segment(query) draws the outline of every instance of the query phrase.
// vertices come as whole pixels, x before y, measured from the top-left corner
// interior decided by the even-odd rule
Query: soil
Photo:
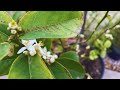
[[[90,75],[93,79],[100,79],[102,77],[103,71],[103,67],[99,59],[93,61],[91,60],[85,60],[80,63],[85,67],[86,70]]]

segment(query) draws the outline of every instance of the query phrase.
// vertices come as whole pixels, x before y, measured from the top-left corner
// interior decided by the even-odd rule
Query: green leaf
[[[103,46],[103,42],[99,39],[97,39],[94,44],[95,46],[95,47],[99,48]]]
[[[78,54],[74,51],[70,51],[66,52],[60,55],[62,56],[59,57],[63,57],[74,60],[75,61],[79,62],[79,58]]]
[[[8,36],[2,32],[0,30],[0,43],[4,42],[8,40]]]
[[[16,11],[13,15],[12,19],[13,17],[13,21],[14,20],[17,22],[21,17],[22,16],[26,13],[24,11],[24,13],[20,11]]]
[[[70,59],[64,58],[59,58],[58,61],[60,63],[69,71],[73,78],[74,79],[78,79],[76,78],[83,79],[85,75],[85,71],[82,65],[79,63]]]
[[[48,67],[51,71],[56,79],[72,79],[72,77],[70,73],[63,65],[56,61],[57,62],[52,63],[54,64],[48,65]]]
[[[11,66],[14,60],[15,59],[7,59],[5,60],[1,60],[0,63],[0,76],[7,75],[9,72]]]
[[[10,79],[51,79],[55,78],[53,76],[43,61],[39,55],[36,55],[32,57],[29,56],[29,57],[22,54],[22,55],[19,56],[13,63],[10,70],[8,77]]]
[[[11,22],[12,21],[12,17],[6,12],[4,11],[0,11],[0,24],[7,24]]]
[[[8,25],[4,24],[0,24],[0,32],[2,32],[7,35],[9,35],[7,36],[11,35],[10,31],[7,30]]]
[[[89,56],[90,60],[94,60],[98,58],[99,52],[98,50],[92,50],[91,49],[90,54]]]
[[[7,35],[10,35],[10,33],[7,29],[9,23],[13,20],[11,16],[6,12],[4,11],[0,11],[0,32],[2,32]]]
[[[32,11],[25,14],[25,15],[21,20],[19,23],[19,26],[21,26],[25,33],[25,34],[20,37],[20,39],[29,39],[46,38],[62,38],[75,37],[77,35],[80,30],[80,28],[83,22],[82,17],[82,12],[78,11]]]
[[[105,49],[106,48],[110,48],[112,44],[110,40],[106,40],[104,44]]]
[[[5,57],[10,53],[11,45],[9,43],[5,42],[4,43],[0,43],[0,52],[1,50],[0,56],[0,60],[1,60]]]

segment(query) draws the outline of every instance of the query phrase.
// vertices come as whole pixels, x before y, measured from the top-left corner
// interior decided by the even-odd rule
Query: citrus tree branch
[[[107,16],[109,12],[110,11],[107,11],[104,16],[101,20],[97,25],[95,28],[95,29],[90,36],[87,41],[90,40],[90,39],[93,35],[99,26],[105,19]]]

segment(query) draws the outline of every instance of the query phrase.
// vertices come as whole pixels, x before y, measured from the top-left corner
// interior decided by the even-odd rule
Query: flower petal
[[[29,41],[26,40],[22,40],[22,44],[25,45],[27,45],[25,44]]]
[[[34,43],[38,43],[37,42],[34,38],[34,40],[29,40],[30,45],[33,45]]]
[[[42,48],[40,47],[39,46],[39,50],[41,54],[42,55],[46,55]]]
[[[34,46],[30,45],[27,49],[27,50],[35,52],[36,51]]]
[[[23,51],[27,49],[26,47],[22,47],[17,53],[18,54],[22,53]]]
[[[47,53],[47,56],[51,54],[51,52],[49,50]]]
[[[47,48],[45,47],[44,46],[43,50],[46,54],[47,52]]]
[[[43,59],[45,59],[46,61],[47,57],[43,55]]]

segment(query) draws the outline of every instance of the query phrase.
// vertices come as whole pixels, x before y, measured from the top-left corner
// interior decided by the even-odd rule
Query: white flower
[[[27,49],[32,57],[33,56],[36,54],[36,50],[35,50],[34,46],[30,45]]]
[[[28,47],[34,44],[34,43],[38,43],[37,42],[36,40],[22,40],[22,44],[27,47]]]
[[[14,29],[16,29],[18,26],[16,22],[14,21],[13,21],[8,24],[9,28]]]
[[[56,59],[59,57],[56,55],[51,55],[47,56],[47,57],[46,61],[50,64],[55,62],[55,58]]]
[[[36,51],[34,46],[32,45],[37,42],[35,41],[37,40],[27,40],[29,41],[25,40],[22,40],[22,44],[26,47],[23,47],[16,53],[19,54],[23,52],[27,49],[28,50],[30,55],[33,56],[36,54]]]
[[[17,27],[17,23],[14,21],[11,22],[7,25],[10,27]]]
[[[45,47],[41,50],[43,51],[42,55],[43,59],[45,59],[47,62],[48,63],[50,64],[55,62],[55,59],[59,58],[58,57],[58,56],[54,54],[55,55],[51,55],[51,52],[46,50],[48,49]]]
[[[51,53],[49,50],[48,52],[46,47],[45,47],[41,50],[43,50],[43,55],[49,56]]]
[[[34,56],[37,52],[38,51],[41,55],[44,60],[49,64],[56,62],[55,61],[56,58],[57,60],[58,56],[54,54],[55,55],[51,55],[51,52],[46,50],[48,49],[46,47],[42,48],[41,47],[43,44],[41,42],[39,43],[38,44],[36,40],[22,40],[22,44],[26,47],[22,47],[17,53],[17,54],[24,53],[26,55],[31,54],[29,55]]]
[[[46,50],[48,49],[45,47],[40,51],[40,52],[43,57],[43,59],[49,59],[51,56],[51,52]]]
[[[19,31],[22,31],[22,28],[18,26],[16,22],[14,20],[8,24],[7,30],[10,30],[11,32],[11,34],[16,34],[18,30]]]
[[[105,34],[106,37],[112,40],[113,40],[113,38],[112,34]]]

